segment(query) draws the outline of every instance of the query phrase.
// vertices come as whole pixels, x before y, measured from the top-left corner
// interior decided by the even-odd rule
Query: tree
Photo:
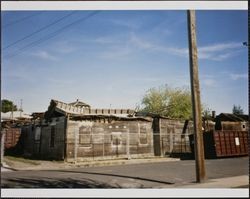
[[[240,105],[236,106],[237,105],[233,105],[232,113],[235,114],[244,114],[244,112]]]
[[[202,116],[205,120],[212,119],[212,112],[210,108],[206,107],[203,106]]]
[[[11,101],[6,99],[2,99],[4,100],[1,100],[1,112],[5,113],[11,111],[17,111],[17,106]]]
[[[141,103],[144,108],[141,109],[141,111],[146,112],[148,112],[172,118],[189,119],[193,118],[192,117],[192,111],[191,92],[186,88],[170,88],[169,86],[165,85],[166,86],[161,86],[158,88],[152,88],[147,91],[143,98]]]

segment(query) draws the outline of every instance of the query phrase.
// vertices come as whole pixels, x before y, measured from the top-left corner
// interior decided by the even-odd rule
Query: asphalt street
[[[66,169],[58,170],[22,171],[2,172],[1,179],[2,188],[169,188],[174,188],[193,183],[196,181],[195,166],[195,160],[180,160],[182,161],[135,164],[114,166],[82,168]],[[235,158],[227,158],[206,160],[206,168],[207,180],[212,180],[212,179],[245,175],[249,175],[249,157],[237,157]]]

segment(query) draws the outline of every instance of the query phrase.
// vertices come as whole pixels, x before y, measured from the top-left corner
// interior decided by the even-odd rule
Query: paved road
[[[191,183],[195,181],[195,164],[194,160],[185,160],[183,161],[149,163],[139,164],[101,167],[83,168],[79,168],[60,170],[27,171],[3,172],[1,178],[2,188],[18,188],[20,187],[25,188],[31,187],[34,188],[152,188],[175,187],[179,187],[183,185]],[[249,157],[238,157],[236,158],[230,158],[210,160],[206,160],[206,168],[208,180],[219,178],[243,175],[249,175]]]

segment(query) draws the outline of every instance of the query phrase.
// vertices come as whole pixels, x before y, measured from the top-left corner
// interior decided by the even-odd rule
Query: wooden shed
[[[60,159],[72,162],[88,160],[109,159],[127,158],[150,157],[154,156],[153,139],[152,118],[140,117],[134,116],[134,111],[129,109],[92,109],[88,106],[76,106],[73,104],[67,104],[56,100],[52,100],[48,109],[45,113],[45,118],[40,126],[41,130],[39,144],[40,142],[39,154],[40,152],[40,157],[48,159]]]
[[[215,118],[215,129],[218,130],[225,130],[242,131],[248,131],[249,129],[249,117],[248,115],[240,114],[222,113]]]

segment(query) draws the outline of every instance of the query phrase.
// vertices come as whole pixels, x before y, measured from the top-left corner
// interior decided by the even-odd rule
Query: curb
[[[162,158],[164,159],[138,159],[120,160],[116,160],[93,162],[88,162],[82,163],[80,162],[75,164],[77,168],[78,167],[94,167],[107,166],[124,165],[141,164],[147,163],[151,163],[166,162],[180,161],[180,159],[166,158]]]
[[[7,165],[2,166],[13,171],[42,170],[52,170],[59,169],[57,170],[76,168],[85,168],[94,167],[109,166],[124,165],[143,164],[150,163],[167,162],[180,161],[180,159],[176,158],[153,158],[151,159],[137,159],[109,160],[100,160],[84,162],[68,163],[67,162],[63,163],[60,165],[55,165],[41,166],[43,165],[32,166],[28,165],[28,166],[22,168],[10,167]]]
[[[1,168],[1,172],[7,172],[14,171],[18,171],[18,170],[13,168],[2,166]]]

